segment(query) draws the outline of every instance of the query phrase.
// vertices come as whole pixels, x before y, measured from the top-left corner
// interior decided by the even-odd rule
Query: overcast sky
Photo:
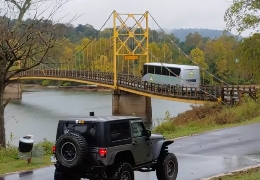
[[[223,30],[225,28],[224,15],[226,10],[231,4],[232,0],[69,0],[69,2],[62,7],[56,15],[56,19],[66,15],[66,17],[62,19],[62,22],[68,22],[75,14],[82,15],[72,22],[73,25],[84,24],[91,24],[97,29],[99,29],[115,9],[118,13],[144,13],[145,11],[149,11],[163,29],[188,28],[203,28]],[[150,28],[155,29],[159,29],[150,19],[149,24]],[[54,0],[44,1],[44,5],[39,9],[46,9],[47,3]],[[112,17],[106,26],[107,27],[112,27]]]
[[[71,17],[76,13],[83,15],[73,22],[74,25],[81,24],[89,24],[93,25],[97,29],[101,27],[113,10],[115,10],[119,13],[143,13],[148,10],[154,17],[159,24],[164,28],[198,28],[221,29],[225,28],[224,15],[226,9],[230,6],[230,2],[227,0],[74,0],[64,5],[59,15],[64,14],[70,14],[66,17]],[[111,22],[109,26],[112,26]]]
[[[73,22],[74,25],[81,24],[89,24],[93,25],[98,30],[106,20],[113,10],[115,10],[119,13],[144,13],[145,11],[149,11],[159,23],[161,27],[168,29],[179,28],[201,28],[218,29],[222,30],[225,26],[225,23],[223,19],[225,11],[231,4],[226,0],[73,0],[68,3],[62,7],[61,12],[59,12],[58,16],[64,15],[69,13],[69,15],[63,20],[67,20],[77,13],[83,15]],[[109,22],[108,26],[112,26],[112,21]],[[150,24],[152,23],[150,20]]]

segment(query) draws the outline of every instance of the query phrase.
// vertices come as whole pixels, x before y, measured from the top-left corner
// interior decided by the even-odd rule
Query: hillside
[[[221,36],[223,33],[223,31],[221,30],[205,29],[198,29],[192,28],[186,29],[180,28],[182,29],[176,29],[168,30],[167,32],[171,34],[173,34],[180,39],[181,42],[185,41],[185,37],[190,33],[194,33],[197,32],[203,37],[209,37],[211,39],[217,38]],[[240,40],[243,37],[239,37]],[[230,35],[234,36],[235,35],[229,34]]]

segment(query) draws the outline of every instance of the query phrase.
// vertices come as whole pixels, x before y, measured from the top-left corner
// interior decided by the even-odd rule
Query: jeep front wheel
[[[157,165],[156,171],[157,179],[160,180],[175,180],[177,179],[178,169],[178,162],[176,156],[172,153],[164,153],[159,157],[156,167]]]
[[[121,164],[115,173],[114,178],[111,179],[115,180],[132,180],[136,179],[134,177],[134,172],[131,165],[128,163],[125,163]]]

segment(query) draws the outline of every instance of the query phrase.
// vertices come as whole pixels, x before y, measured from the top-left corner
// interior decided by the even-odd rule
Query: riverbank
[[[159,133],[163,134],[166,138],[170,139],[179,137],[184,136],[188,136],[209,131],[231,127],[232,127],[260,122],[260,102],[257,102],[249,98],[244,98],[244,102],[240,105],[235,106],[233,107],[229,106],[225,106],[219,103],[207,103],[202,106],[195,106],[191,105],[192,109],[180,114],[176,117],[172,118],[170,114],[166,114],[165,118],[161,121],[157,127],[155,127],[153,131]]]
[[[68,90],[79,91],[96,92],[111,92],[112,90],[108,88],[103,87],[95,85],[87,85],[71,86],[45,86],[34,84],[22,84],[21,87],[23,92],[28,92],[32,91],[29,89],[53,89]]]

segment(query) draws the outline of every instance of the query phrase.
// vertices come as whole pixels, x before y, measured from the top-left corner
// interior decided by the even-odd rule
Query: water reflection
[[[223,160],[224,158],[223,164],[226,171],[231,171],[245,167],[255,165],[260,163],[260,155],[258,152],[257,154],[253,154],[249,155],[238,156],[224,157]]]

